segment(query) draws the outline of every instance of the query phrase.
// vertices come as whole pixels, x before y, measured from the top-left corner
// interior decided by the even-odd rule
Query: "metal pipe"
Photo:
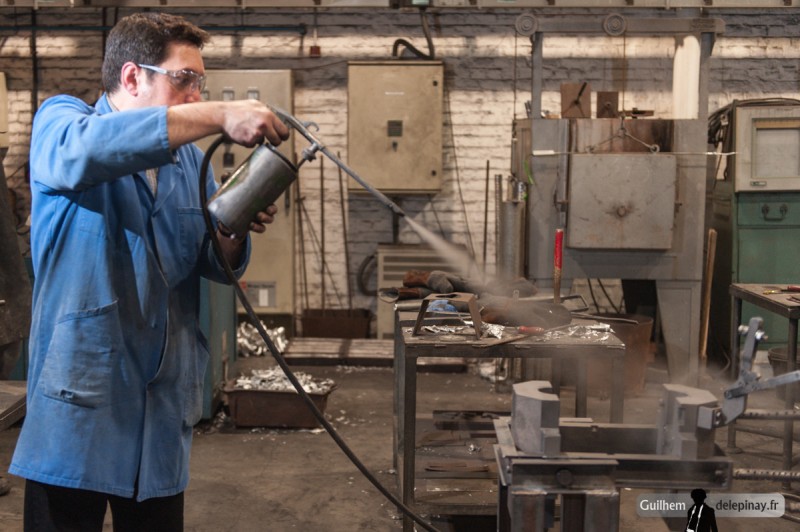
[[[800,471],[773,470],[759,469],[733,469],[733,479],[746,480],[800,480]]]
[[[790,410],[780,410],[776,411],[762,410],[748,410],[738,416],[739,420],[747,419],[762,420],[773,420],[800,419],[800,411]]]
[[[31,24],[18,26],[4,27],[0,28],[0,32],[40,31],[49,32],[106,32],[112,30],[114,26],[100,25],[102,26],[82,25],[45,25]],[[276,26],[252,26],[248,25],[232,26],[199,26],[204,30],[210,32],[237,32],[241,31],[246,32],[295,32],[301,35],[307,35],[307,28],[305,24],[297,24],[299,25]]]

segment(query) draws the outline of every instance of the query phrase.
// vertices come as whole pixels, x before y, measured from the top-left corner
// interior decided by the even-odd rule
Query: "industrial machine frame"
[[[568,288],[575,277],[655,280],[661,322],[671,380],[695,385],[697,379],[701,310],[707,153],[696,148],[706,145],[708,105],[708,62],[716,35],[724,30],[724,24],[720,19],[679,17],[635,18],[612,14],[603,19],[588,17],[550,18],[522,15],[517,20],[517,31],[530,37],[532,44],[531,118],[515,123],[515,154],[512,168],[519,179],[530,169],[533,179],[527,202],[527,277],[543,287],[552,286],[553,259],[549,251],[554,249],[555,231],[566,226],[567,236],[563,257],[562,287]],[[697,92],[686,99],[697,99],[697,112],[692,118],[672,119],[666,139],[670,152],[661,154],[657,143],[635,152],[594,153],[593,148],[603,141],[603,135],[618,126],[623,135],[638,123],[655,121],[628,119],[542,119],[543,45],[545,34],[605,33],[612,36],[629,35],[674,35],[678,40],[694,35],[699,41]],[[639,243],[614,248],[607,243],[591,248],[579,243],[570,232],[571,210],[575,196],[569,187],[570,173],[578,167],[588,174],[594,168],[621,168],[626,156],[645,166],[638,175],[652,171],[669,176],[675,195],[664,194],[660,199],[668,204],[667,212],[675,217],[661,223],[670,233],[651,250]],[[618,220],[637,220],[630,214],[638,209],[640,220],[646,218],[648,206],[642,196],[638,205],[621,204],[612,211]],[[671,163],[648,166],[654,161],[668,159]],[[675,70],[681,67],[676,51]],[[633,175],[626,183],[636,183]]]

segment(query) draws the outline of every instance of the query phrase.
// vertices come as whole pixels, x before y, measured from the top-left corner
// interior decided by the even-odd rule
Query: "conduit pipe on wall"
[[[301,35],[307,35],[307,29],[305,24],[282,26],[251,26],[247,25],[225,26],[200,26],[202,29],[211,33],[218,32],[295,32]],[[41,32],[77,31],[78,32],[104,32],[109,31],[114,27],[110,26],[45,25],[37,25],[28,25],[5,27],[0,27],[0,33],[7,32],[18,32],[22,31]]]

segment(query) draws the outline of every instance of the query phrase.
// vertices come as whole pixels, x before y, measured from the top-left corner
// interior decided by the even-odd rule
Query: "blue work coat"
[[[35,279],[27,393],[27,412],[9,472],[43,483],[133,497],[138,482],[137,500],[173,495],[186,489],[193,426],[201,417],[203,379],[210,353],[198,323],[200,276],[225,283],[224,271],[217,261],[204,224],[198,190],[202,153],[194,144],[171,150],[168,143],[166,106],[114,113],[105,96],[93,107],[74,97],[58,96],[44,102],[34,120],[30,152],[32,203],[31,246]],[[146,180],[145,169],[159,167],[156,196]],[[250,254],[249,241],[241,264],[233,266],[241,276]],[[210,169],[207,187],[209,197],[216,188]]]

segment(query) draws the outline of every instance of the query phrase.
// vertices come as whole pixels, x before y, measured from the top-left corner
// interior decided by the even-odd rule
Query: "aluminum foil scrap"
[[[458,325],[459,326],[447,325],[424,325],[421,330],[435,334],[462,334],[469,329],[474,334],[474,329],[470,327]]]
[[[591,340],[601,342],[611,339],[611,325],[604,323],[597,323],[589,325],[569,325],[556,328],[545,331],[543,335],[531,337],[533,341],[544,341],[567,337],[573,337]]]
[[[275,367],[265,370],[252,370],[252,376],[242,376],[236,379],[235,386],[236,389],[289,392],[296,392],[295,388],[282,371],[280,367]],[[333,390],[336,386],[335,382],[331,379],[316,379],[312,376],[303,372],[295,372],[294,374],[305,391],[312,394],[326,394]]]
[[[268,347],[260,335],[257,328],[249,322],[242,322],[237,329],[237,343],[238,351],[243,357],[256,356],[266,356],[270,354]],[[262,321],[261,323],[268,335],[279,351],[283,352],[287,349],[289,342],[286,335],[286,331],[284,327],[278,327],[274,329],[268,329]]]

